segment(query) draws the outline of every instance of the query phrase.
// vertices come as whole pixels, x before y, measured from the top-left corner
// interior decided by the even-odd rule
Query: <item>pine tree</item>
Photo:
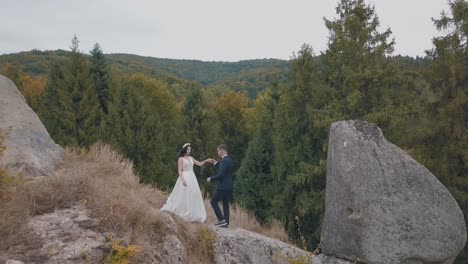
[[[89,69],[87,61],[83,54],[78,50],[79,46],[79,41],[75,35],[72,40],[71,51],[64,66],[58,64],[54,64],[49,72],[49,76],[43,100],[39,109],[39,111],[45,125],[55,140],[62,145],[82,146],[87,147],[97,140],[97,129],[99,126],[99,106],[96,91],[90,83],[89,74]]]
[[[68,93],[64,89],[64,73],[60,64],[54,63],[49,71],[47,84],[45,90],[43,98],[39,107],[39,116],[53,139],[62,146],[69,145],[77,145],[76,136],[76,124],[71,109],[71,98]]]
[[[184,128],[187,139],[186,141],[191,143],[193,156],[199,160],[207,158],[215,158],[217,146],[220,144],[219,135],[219,124],[217,124],[212,112],[210,110],[204,93],[199,85],[195,85],[187,96],[181,111],[185,117]],[[200,179],[204,179],[215,174],[215,169],[211,166],[200,167],[202,168],[195,167],[196,174]],[[205,194],[209,193],[213,185],[208,183],[204,180],[200,180],[199,183],[202,190]]]
[[[253,212],[257,219],[262,223],[266,223],[271,215],[271,199],[273,192],[272,186],[273,182],[273,176],[271,171],[271,167],[274,159],[273,138],[273,130],[274,114],[278,103],[279,97],[277,83],[275,83],[271,89],[267,91],[256,100],[255,105],[255,116],[256,118],[255,129],[247,148],[245,157],[242,161],[236,176],[235,186],[237,202],[243,207]]]
[[[201,89],[199,86],[195,86],[190,92],[187,96],[182,109],[183,114],[186,119],[185,126],[185,130],[189,138],[192,145],[197,146],[202,146],[202,140],[206,138],[205,133],[202,129],[202,124],[206,117],[206,110],[205,112],[206,105],[205,101],[203,97]]]
[[[213,102],[212,109],[215,118],[214,122],[219,125],[221,139],[220,137],[221,142],[227,144],[230,149],[229,153],[233,158],[236,170],[240,162],[244,156],[244,147],[248,141],[246,130],[246,114],[248,107],[248,99],[246,95],[242,93],[237,93],[231,91],[221,96]]]
[[[468,182],[468,78],[468,2],[461,0],[449,1],[451,15],[443,12],[440,19],[433,19],[436,29],[451,32],[444,36],[433,38],[434,48],[427,52],[432,61],[432,67],[430,73],[433,90],[437,96],[436,100],[427,104],[426,119],[430,122],[425,134],[419,141],[424,142],[430,142],[423,150],[425,159],[423,161],[438,177],[448,188],[462,208],[466,219],[468,219],[468,200],[467,196]],[[465,248],[457,259],[456,263],[466,263],[468,259],[468,245]]]
[[[440,19],[433,20],[438,30],[445,30],[450,29],[451,33],[445,36],[436,38],[433,41],[435,48],[427,53],[433,61],[431,76],[433,77],[432,86],[435,92],[439,96],[437,100],[429,105],[428,109],[430,112],[431,116],[435,116],[433,127],[436,132],[432,141],[440,148],[437,152],[437,157],[441,158],[438,170],[441,174],[445,176],[443,180],[447,185],[455,185],[458,177],[463,177],[463,175],[468,169],[466,161],[467,159],[468,139],[466,131],[468,130],[468,54],[467,40],[468,36],[468,3],[464,1],[454,1],[450,3],[452,18],[443,12]]]
[[[98,99],[96,91],[92,85],[89,76],[89,66],[87,61],[83,54],[79,50],[79,41],[75,34],[72,40],[71,51],[67,62],[65,66],[64,83],[65,92],[71,96],[71,117],[72,115],[76,126],[76,130],[72,135],[76,137],[76,145],[87,147],[97,140],[99,123],[99,108]]]
[[[125,86],[117,90],[117,92],[114,104],[110,106],[109,111],[107,128],[109,129],[107,135],[107,141],[119,149],[125,155],[133,161],[139,174],[144,182],[151,182],[150,178],[157,178],[155,174],[162,171],[155,168],[154,164],[157,160],[156,152],[163,143],[158,132],[159,122],[153,114],[149,113],[148,104],[135,90],[128,86]],[[150,170],[156,169],[153,174]]]
[[[78,122],[80,130],[79,131],[80,139],[80,146],[88,147],[98,140],[100,135],[101,119],[101,113],[99,108],[99,104],[96,92],[91,84],[89,84],[83,92],[83,96],[82,101],[80,107],[81,109],[78,116],[79,117]]]
[[[342,113],[352,118],[361,118],[385,105],[383,95],[388,87],[388,79],[393,77],[393,69],[389,67],[385,57],[393,52],[394,40],[387,40],[391,35],[390,28],[383,32],[378,31],[380,23],[375,12],[375,8],[365,4],[363,0],[341,0],[336,9],[337,18],[333,21],[325,19],[325,24],[330,32],[328,48],[324,57],[327,83],[333,88],[337,90],[342,104]]]
[[[108,113],[108,105],[110,93],[109,91],[110,87],[110,77],[108,67],[108,63],[103,53],[100,44],[96,43],[91,51],[90,50],[91,57],[90,76],[91,74],[92,83],[96,92],[98,96],[99,106],[100,112],[105,115]]]
[[[311,248],[315,247],[319,240],[321,219],[323,214],[323,196],[325,185],[325,171],[326,147],[328,139],[328,128],[330,124],[325,119],[324,111],[328,111],[330,89],[320,78],[316,61],[311,47],[304,45],[299,52],[292,60],[291,69],[290,85],[283,89],[278,106],[275,112],[273,143],[274,147],[274,160],[272,168],[274,179],[273,187],[275,195],[272,201],[272,212],[274,217],[278,219],[284,219],[289,234],[292,239],[300,240],[298,220],[301,225],[301,232],[307,236],[307,246]]]
[[[176,179],[177,150],[179,146],[177,139],[182,138],[182,127],[180,113],[174,98],[170,93],[166,85],[156,80],[140,75],[135,75],[123,81],[122,87],[118,88],[114,99],[109,106],[109,113],[106,118],[105,140],[113,145],[134,162],[137,171],[143,182],[155,184],[164,189],[172,186]]]

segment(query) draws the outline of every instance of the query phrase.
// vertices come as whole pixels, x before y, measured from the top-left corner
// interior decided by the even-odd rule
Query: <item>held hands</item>
[[[213,164],[214,159],[210,158],[207,159],[202,162],[206,163],[210,163]]]
[[[211,177],[208,177],[207,180],[208,183],[212,182],[211,181]]]

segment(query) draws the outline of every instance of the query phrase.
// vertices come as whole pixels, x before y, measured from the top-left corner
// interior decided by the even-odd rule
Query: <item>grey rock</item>
[[[187,251],[186,247],[178,237],[174,235],[167,235],[164,239],[162,255],[162,259],[163,259],[162,263],[171,264],[180,264],[187,263]]]
[[[66,219],[61,225],[61,228],[65,231],[72,227],[74,223],[74,221],[70,219]]]
[[[212,229],[216,236],[215,248],[216,254],[215,258],[217,264],[252,263],[258,264],[267,263],[290,263],[291,259],[303,260],[304,262],[311,263],[312,254],[280,241],[257,234],[243,229],[237,228],[233,229],[217,228],[213,227]]]
[[[93,263],[97,263],[105,254],[105,249],[109,247],[104,234],[99,232],[95,232],[89,229],[84,229],[69,218],[70,213],[77,213],[81,216],[87,217],[88,210],[80,207],[75,207],[72,209],[67,209],[57,210],[52,213],[33,217],[28,223],[29,228],[42,239],[43,244],[40,249],[32,252],[26,252],[24,255],[36,258],[47,258],[47,263],[79,263],[83,257],[89,259]]]
[[[359,260],[366,263],[452,263],[457,255],[464,246],[466,241],[465,221],[461,210],[454,198],[432,173],[399,148],[385,139],[381,130],[375,125],[360,121],[342,121],[332,124],[329,141],[325,209],[321,241],[323,253],[352,261]]]
[[[86,228],[90,228],[94,227],[98,225],[98,221],[96,219],[92,219],[87,216],[83,215],[81,215],[77,217],[73,220],[81,227]]]
[[[9,130],[9,134],[4,143],[6,147],[4,155],[0,161],[0,165],[4,165],[12,175],[16,175],[20,173],[26,176],[48,176],[53,174],[55,168],[63,162],[64,150],[51,139],[49,134],[46,129],[32,109],[28,106],[23,96],[12,81],[0,74],[0,130],[3,134]]]
[[[180,231],[175,221],[171,215],[161,211],[157,210],[151,212],[159,217],[157,218],[164,218],[164,227],[169,233],[165,236],[162,248],[163,249],[160,255],[162,262],[166,264],[187,263],[188,261],[187,248],[185,244],[180,240]]]
[[[74,219],[78,217],[79,215],[79,213],[75,212],[73,213],[71,213],[69,217],[72,219]]]
[[[7,260],[5,264],[24,264],[24,262],[15,260],[8,259],[10,260]]]
[[[156,241],[149,241],[140,237],[134,237],[132,243],[141,246],[144,250],[139,254],[139,258],[137,259],[137,263],[158,263],[169,264],[188,263],[188,257],[187,246],[184,242],[182,231],[179,228],[172,215],[161,211],[157,209],[153,208],[148,211],[157,219],[160,219],[160,231],[164,230],[164,232],[157,234],[162,237]]]
[[[320,255],[313,256],[312,261],[313,264],[353,264],[356,262],[352,262],[336,258],[337,257],[327,256],[322,254],[318,254]]]

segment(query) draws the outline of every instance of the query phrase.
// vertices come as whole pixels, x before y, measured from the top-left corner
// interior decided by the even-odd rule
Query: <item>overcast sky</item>
[[[338,0],[143,0],[0,0],[0,54],[11,53],[35,49],[44,50],[69,49],[71,39],[75,33],[80,41],[80,49],[86,52],[90,50],[95,42],[99,42],[105,53],[128,53],[162,58],[195,59],[210,61],[235,61],[247,59],[266,58],[287,59],[305,43],[312,45],[316,53],[326,49],[328,34],[322,18],[333,18]],[[446,0],[367,0],[365,2],[374,4],[383,30],[390,27],[396,40],[395,54],[415,56],[424,55],[424,51],[432,47],[431,38],[439,35],[431,21],[431,17],[439,17],[442,10],[450,11]]]

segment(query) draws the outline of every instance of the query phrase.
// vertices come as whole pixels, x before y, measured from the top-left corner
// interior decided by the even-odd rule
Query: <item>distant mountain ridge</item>
[[[289,65],[289,61],[277,59],[263,59],[245,60],[237,62],[221,62],[179,59],[173,59],[159,58],[120,53],[114,53],[112,54],[106,54],[110,64],[118,69],[132,72],[141,71],[148,74],[155,74],[162,71],[179,78],[200,82],[203,85],[210,85],[221,81],[235,78],[242,73],[264,71],[268,72],[272,71],[282,73],[288,70]],[[16,67],[21,65],[26,73],[34,75],[40,75],[47,74],[47,68],[51,62],[64,60],[69,51],[61,50],[39,51],[41,50],[32,50],[30,51],[0,55],[0,66],[6,63],[10,63]]]
[[[289,61],[276,59],[263,59],[245,60],[237,62],[223,62],[192,60],[166,59],[140,56],[131,54],[108,54],[107,57],[114,63],[122,66],[126,66],[131,63],[138,65],[146,65],[156,69],[161,69],[177,77],[189,80],[199,81],[203,85],[208,85],[216,83],[222,80],[226,80],[234,78],[242,73],[249,72],[256,72],[260,70],[269,71],[276,71],[284,73],[289,68]]]
[[[114,53],[116,54],[106,54],[110,66],[113,72],[121,76],[136,73],[140,73],[166,81],[173,89],[174,94],[178,97],[184,96],[184,90],[192,86],[197,82],[203,86],[209,88],[219,95],[227,91],[245,92],[252,99],[256,98],[257,94],[276,82],[286,82],[290,61],[275,59],[263,59],[247,60],[236,62],[209,62],[197,60],[168,59],[126,54]],[[23,52],[0,55],[0,70],[7,63],[11,64],[15,69],[22,69],[27,75],[46,75],[51,64],[55,62],[64,63],[70,51],[60,50],[41,51],[37,49]]]

